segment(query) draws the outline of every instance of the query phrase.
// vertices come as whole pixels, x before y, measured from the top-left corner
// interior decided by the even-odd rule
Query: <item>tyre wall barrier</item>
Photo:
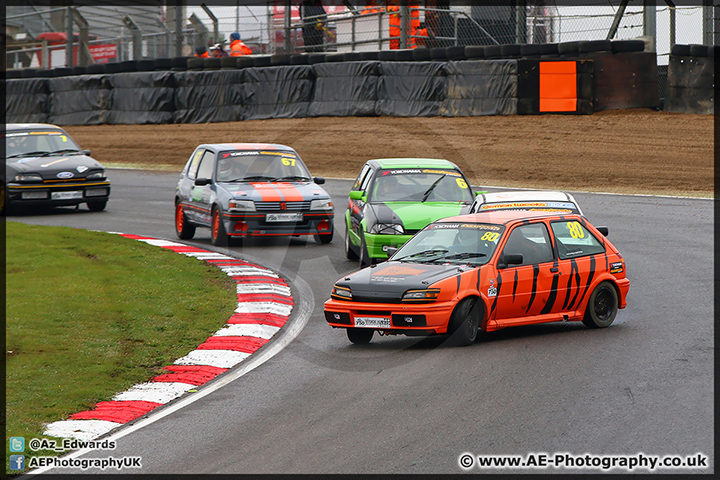
[[[292,66],[275,66],[243,69],[246,97],[246,120],[252,120],[278,118],[298,118],[307,117],[313,91],[314,82],[313,67],[309,65],[294,65]]]
[[[189,70],[184,72],[174,72],[176,81],[174,123],[234,122],[246,119],[245,109],[246,99],[244,80],[244,70],[198,71]]]
[[[440,111],[441,115],[446,117],[463,116],[498,115],[509,115],[517,113],[517,96],[518,60],[470,60],[468,61],[451,61],[447,63],[447,94]]]
[[[48,108],[49,99],[48,78],[19,78],[17,79],[9,79],[5,81],[6,117],[6,122],[11,123],[47,123],[49,106]]]
[[[100,74],[96,75],[83,75],[59,77],[48,79],[49,96],[50,104],[48,119],[48,123],[63,125],[95,125],[111,123],[110,113],[112,109],[112,100],[113,90],[109,75]]]
[[[308,116],[372,116],[376,115],[378,80],[380,74],[379,61],[359,61],[326,63],[322,62],[312,63],[319,55],[309,55],[313,73],[315,77],[313,98],[308,111]]]
[[[669,59],[668,72],[668,88],[665,99],[664,111],[680,113],[714,114],[714,48],[700,45],[674,45]]]
[[[403,51],[363,52],[357,56],[316,54],[290,56],[286,59],[261,58],[239,57],[234,67],[218,65],[193,57],[184,59],[188,69],[183,70],[174,59],[154,64],[154,70],[139,71],[142,64],[104,64],[102,74],[72,74],[73,69],[37,70],[26,75],[48,75],[41,78],[14,77],[7,80],[6,113],[9,122],[36,122],[49,120],[59,124],[137,123],[191,123],[322,116],[460,116],[553,113],[590,113],[600,110],[659,106],[655,54],[642,52],[644,42],[639,41],[619,41],[570,42],[558,44],[453,47],[454,51],[428,52]],[[675,96],[686,95],[678,88],[685,81],[681,75],[676,81]],[[364,56],[365,52],[376,54],[378,61]],[[695,72],[700,63],[691,61]]]
[[[443,62],[410,62],[391,61],[387,62],[380,62],[380,74],[378,78],[375,114],[382,116],[399,116],[406,117],[429,116],[437,116],[446,97],[447,84],[446,75],[447,64]]]

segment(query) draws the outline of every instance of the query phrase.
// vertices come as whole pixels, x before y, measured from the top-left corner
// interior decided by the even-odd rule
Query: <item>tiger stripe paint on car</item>
[[[368,343],[374,333],[416,335],[451,334],[455,343],[465,345],[473,343],[479,331],[488,332],[512,326],[562,321],[581,321],[591,328],[609,326],[614,320],[618,309],[626,308],[629,285],[623,256],[606,238],[607,227],[593,227],[581,214],[560,215],[543,212],[508,210],[487,212],[445,218],[430,224],[394,253],[387,262],[360,270],[337,281],[324,308],[326,321],[334,327],[347,329],[348,338],[355,343]]]
[[[209,227],[214,245],[227,245],[229,238],[300,235],[312,235],[322,244],[331,242],[334,233],[333,226],[334,211],[331,198],[321,186],[326,181],[321,177],[311,177],[309,171],[296,151],[287,146],[274,144],[230,143],[224,144],[203,144],[196,148],[182,172],[175,192],[175,227],[179,239],[191,239],[194,235],[197,227]]]

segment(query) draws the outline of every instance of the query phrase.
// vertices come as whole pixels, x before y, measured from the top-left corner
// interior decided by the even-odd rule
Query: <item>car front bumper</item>
[[[24,184],[8,183],[7,188],[7,204],[17,206],[31,206],[35,205],[68,206],[91,202],[103,202],[109,200],[110,190],[110,181],[101,181],[97,182],[80,182],[57,184]]]
[[[399,235],[377,234],[373,234],[365,233],[364,235],[367,251],[369,258],[378,259],[387,259],[388,255],[386,251],[387,248],[392,247],[398,248],[408,241],[413,235]]]
[[[302,219],[298,221],[280,221],[276,222],[268,221],[269,215],[275,215],[286,214],[286,212],[255,214],[257,213],[243,214],[230,212],[223,215],[224,226],[227,234],[231,236],[243,237],[258,236],[316,235],[329,235],[333,233],[333,222],[334,214],[330,212],[302,212]]]
[[[376,303],[330,300],[325,301],[324,308],[325,319],[330,326],[340,328],[370,328],[390,334],[420,335],[439,334],[447,333],[449,319],[455,306],[455,302],[440,302],[417,304],[393,303]],[[374,321],[369,319],[385,319],[385,323],[389,318],[389,326],[372,326]]]

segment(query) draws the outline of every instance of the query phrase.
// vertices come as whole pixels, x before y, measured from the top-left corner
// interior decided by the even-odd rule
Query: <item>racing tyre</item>
[[[361,345],[368,344],[371,340],[375,331],[371,329],[359,328],[346,328],[348,338],[353,344],[357,344]]]
[[[223,221],[222,220],[222,215],[219,209],[215,208],[212,213],[211,236],[212,241],[213,245],[218,246],[227,246],[229,238],[225,230]]]
[[[359,258],[356,252],[352,248],[348,229],[346,224],[345,235],[345,240],[344,244],[346,259],[353,261],[357,261]]]
[[[192,239],[195,233],[196,227],[188,223],[183,210],[182,206],[179,202],[176,206],[175,219],[176,232],[177,236],[181,239]]]
[[[317,234],[315,235],[315,239],[317,243],[324,244],[328,244],[332,241],[334,234],[334,228],[333,230],[332,226],[329,234],[322,234],[324,235]]]
[[[582,320],[585,325],[591,328],[604,328],[611,325],[617,313],[618,307],[618,296],[613,284],[605,280],[596,287],[590,296],[583,320]]]
[[[364,238],[364,235],[361,234],[361,241],[359,257],[359,268],[363,268],[372,264],[372,260],[369,256]]]
[[[471,298],[466,298],[459,303],[454,309],[449,321],[448,329],[450,333],[450,339],[452,344],[458,346],[467,346],[473,344],[478,336],[480,319],[478,304],[479,300]]]
[[[87,207],[88,205],[89,210],[94,212],[103,211],[106,207],[107,203],[107,199],[106,201],[87,202]]]

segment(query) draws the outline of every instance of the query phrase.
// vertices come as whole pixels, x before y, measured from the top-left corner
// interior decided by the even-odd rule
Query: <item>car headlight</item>
[[[15,181],[18,182],[42,182],[43,180],[41,176],[41,175],[34,173],[27,173],[23,174],[17,174],[15,177]]]
[[[250,200],[231,200],[228,205],[228,211],[254,211],[256,210],[254,201]]]
[[[349,287],[342,287],[335,285],[331,293],[331,298],[339,300],[352,300],[352,293]]]
[[[418,303],[432,302],[436,301],[440,293],[440,289],[424,289],[420,290],[409,290],[403,294],[402,299],[403,302]]]
[[[311,201],[310,210],[314,210],[333,211],[333,205],[330,199],[316,199]]]
[[[375,223],[370,229],[369,233],[374,234],[402,235],[405,233],[402,225],[393,223]]]
[[[104,171],[100,171],[98,172],[94,172],[88,175],[87,175],[86,179],[89,180],[103,179],[105,176]]]

